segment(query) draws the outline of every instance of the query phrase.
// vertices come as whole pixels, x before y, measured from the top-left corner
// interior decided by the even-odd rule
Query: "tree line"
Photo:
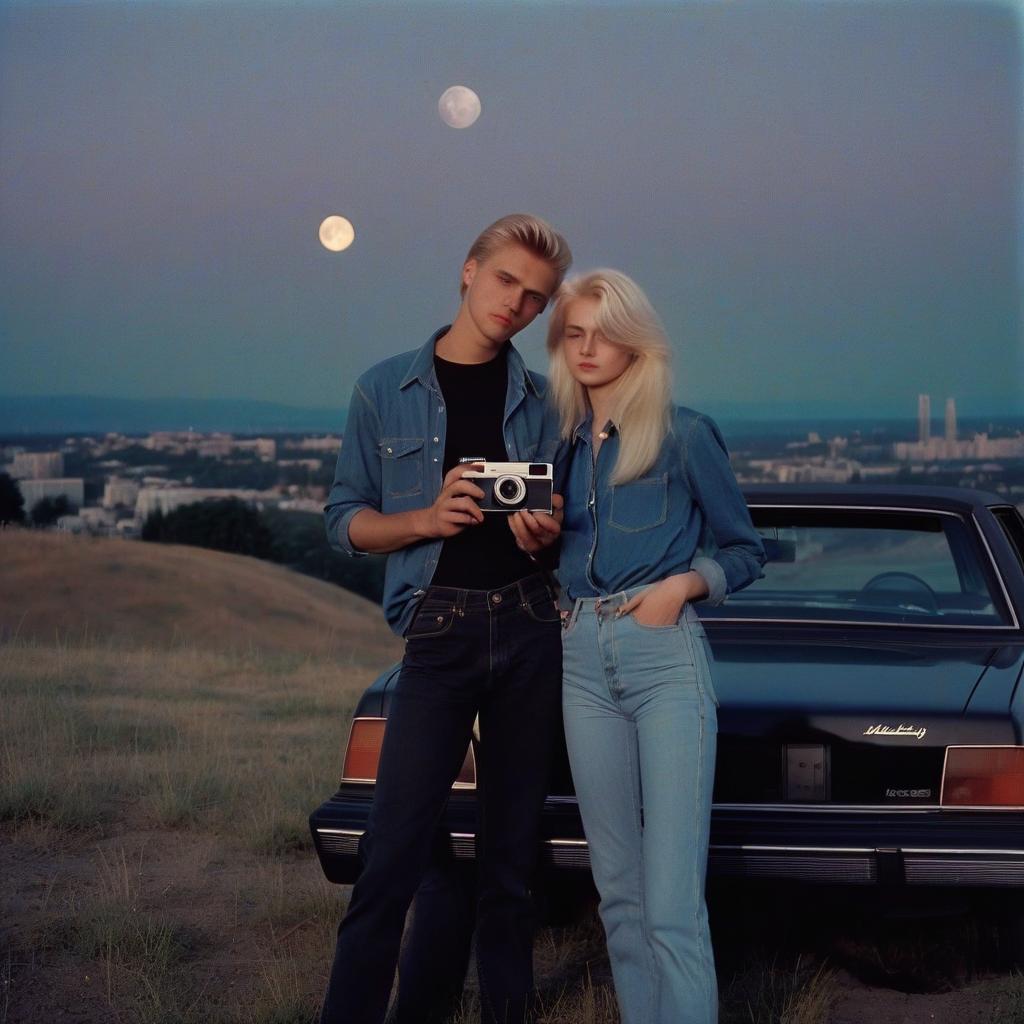
[[[356,560],[333,550],[327,541],[321,516],[271,509],[261,511],[234,497],[180,506],[167,514],[157,510],[148,516],[142,528],[142,539],[149,542],[184,544],[254,557],[284,565],[298,572],[336,584],[379,603],[383,597],[384,557],[371,555]],[[61,516],[75,511],[64,497],[41,499],[26,516],[23,497],[15,480],[5,473],[0,473],[0,524],[51,526]]]
[[[142,540],[154,542],[186,544],[250,556],[281,564],[301,573],[334,583],[379,603],[383,595],[384,557],[372,555],[355,560],[329,547],[321,517],[306,513],[269,509],[261,511],[236,498],[226,498],[182,506],[166,514],[158,510],[149,515],[142,528]]]

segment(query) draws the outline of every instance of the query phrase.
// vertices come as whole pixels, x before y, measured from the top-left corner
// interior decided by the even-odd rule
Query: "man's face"
[[[462,301],[470,318],[482,337],[497,348],[531,323],[544,308],[556,285],[557,272],[547,261],[516,244],[509,244],[496,250],[485,260],[468,259],[463,269],[463,282],[467,287]]]

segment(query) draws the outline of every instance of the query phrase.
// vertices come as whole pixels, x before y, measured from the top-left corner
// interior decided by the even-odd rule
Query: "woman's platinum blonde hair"
[[[585,388],[572,375],[565,357],[564,337],[567,307],[575,298],[597,299],[595,323],[606,340],[629,350],[634,358],[617,381],[611,415],[620,437],[618,457],[611,478],[613,485],[637,479],[654,465],[669,427],[671,385],[670,348],[663,326],[643,290],[629,276],[612,269],[598,269],[566,280],[557,294],[549,323],[547,344],[550,360],[550,394],[559,413],[562,437],[568,439],[590,409]]]
[[[486,228],[471,245],[464,263],[472,259],[480,263],[484,262],[498,249],[507,244],[517,244],[549,263],[556,272],[555,289],[560,285],[572,261],[572,253],[564,237],[542,218],[529,214],[518,213],[504,216]],[[466,287],[464,281],[460,286],[460,294],[465,295]]]

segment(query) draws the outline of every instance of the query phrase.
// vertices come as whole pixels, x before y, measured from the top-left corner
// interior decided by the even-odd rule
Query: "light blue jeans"
[[[704,892],[717,731],[716,704],[711,683],[710,658],[702,625],[689,605],[676,625],[652,628],[639,625],[631,615],[615,617],[616,609],[641,588],[599,599],[578,599],[563,626],[563,707],[568,751],[590,855],[623,1024],[712,1024],[718,1020],[716,980]]]

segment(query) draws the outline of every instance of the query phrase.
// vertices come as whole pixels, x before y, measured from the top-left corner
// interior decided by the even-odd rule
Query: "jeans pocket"
[[[405,635],[407,641],[441,636],[452,628],[457,614],[453,608],[449,607],[445,609],[420,609],[415,615]]]

